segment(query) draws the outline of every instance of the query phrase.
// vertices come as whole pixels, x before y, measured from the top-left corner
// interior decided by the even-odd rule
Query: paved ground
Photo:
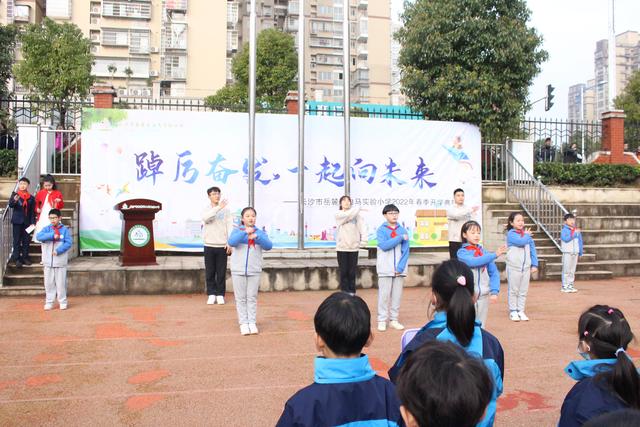
[[[330,292],[262,293],[259,298],[259,336],[241,337],[238,332],[232,295],[225,306],[207,306],[203,295],[79,297],[70,299],[69,310],[43,312],[41,298],[0,298],[0,425],[64,425],[68,426],[165,425],[273,426],[286,400],[294,392],[312,381],[312,362],[314,354],[312,317],[317,306]],[[561,373],[565,365],[576,356],[576,330],[579,313],[592,304],[603,303],[619,306],[627,315],[640,336],[640,281],[636,278],[624,278],[610,281],[577,283],[579,294],[561,294],[555,282],[534,282],[530,291],[528,310],[531,322],[515,324],[507,320],[504,295],[499,303],[490,307],[489,328],[501,341],[506,353],[505,393],[499,402],[498,426],[552,426],[557,422],[560,405],[572,382]],[[376,370],[384,374],[399,353],[400,331],[377,333],[369,352]],[[411,328],[425,323],[428,290],[424,288],[405,289],[400,320]],[[370,307],[375,307],[376,290],[360,291]]]

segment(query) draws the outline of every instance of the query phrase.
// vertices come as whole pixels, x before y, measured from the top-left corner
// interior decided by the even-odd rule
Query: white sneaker
[[[60,304],[60,310],[66,310],[67,308],[67,304]]]
[[[44,306],[44,310],[52,310],[53,308],[53,304],[51,303],[46,303]]]
[[[565,286],[561,287],[561,292],[566,293],[570,293],[571,291],[569,287],[563,287]]]
[[[224,305],[225,303],[224,297],[222,296],[217,296],[216,298],[215,296],[216,302],[217,304]]]
[[[403,330],[404,329],[404,325],[403,325],[396,320],[393,320],[389,322],[389,326],[393,329],[399,330]]]
[[[251,335],[252,334],[258,334],[258,329],[256,324],[252,323],[253,324],[249,324],[248,327]]]
[[[214,305],[216,303],[216,299],[215,295],[209,295],[207,301],[207,305]]]
[[[514,311],[511,311],[509,317],[511,321],[515,321],[517,322],[521,320],[520,316],[519,316],[518,312]]]
[[[570,286],[568,292],[571,293],[575,293],[579,291],[574,287],[574,286]]]
[[[378,322],[378,331],[385,332],[387,328],[387,326],[386,322]]]
[[[241,335],[250,335],[251,333],[250,328],[248,324],[241,324],[240,327],[240,331]]]
[[[529,321],[529,319],[525,313],[524,311],[521,311],[516,314],[518,315],[520,320],[523,321]]]

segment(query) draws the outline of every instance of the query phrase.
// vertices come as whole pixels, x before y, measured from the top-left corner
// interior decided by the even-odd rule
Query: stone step
[[[551,242],[547,239],[546,243],[544,244],[540,244],[536,243],[536,252],[538,256],[549,255],[561,255],[561,253],[559,249],[555,246],[551,245]]]
[[[493,211],[494,210],[501,210],[506,211],[508,210],[513,211],[517,211],[522,209],[520,204],[518,203],[484,203],[483,206],[487,208],[487,210]]]
[[[613,278],[613,274],[611,271],[603,270],[595,270],[593,271],[576,271],[575,281],[588,280],[605,280]],[[555,272],[551,273],[546,273],[546,280],[561,280],[561,272]]]
[[[8,264],[6,270],[5,275],[15,275],[15,276],[27,274],[35,274],[43,272],[43,266],[39,264],[40,260],[36,259],[32,256],[31,259],[33,264],[29,266],[25,265],[22,267],[16,267],[14,262]]]
[[[578,226],[585,230],[621,229],[640,229],[640,216],[578,216]]]
[[[588,261],[584,262],[580,259],[578,262],[576,271],[601,271],[607,269],[608,264],[595,261]],[[552,262],[547,264],[547,274],[561,272],[562,270],[562,262]]]
[[[619,260],[640,259],[640,244],[636,243],[620,244],[591,244],[588,242],[584,247],[585,251],[596,255],[598,261]]]
[[[25,286],[19,285],[21,286],[0,287],[0,296],[5,297],[12,297],[37,296],[45,296],[45,291],[44,286],[31,286],[29,285]]]
[[[44,286],[44,273],[28,272],[30,273],[18,274],[5,274],[2,285],[3,287],[20,286]]]
[[[575,209],[577,214],[579,217],[586,216],[607,216],[611,217],[616,216],[640,216],[640,204],[627,204],[615,203],[613,204],[571,204],[565,205],[565,208],[571,212]]]
[[[546,260],[547,264],[552,263],[561,263],[562,258],[562,254],[558,252],[553,254],[538,254],[538,258]],[[585,253],[580,258],[579,263],[584,262],[593,262],[597,260],[595,254],[589,254]]]

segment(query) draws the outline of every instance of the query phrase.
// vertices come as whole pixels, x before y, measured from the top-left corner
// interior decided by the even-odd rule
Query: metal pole
[[[304,172],[304,128],[305,106],[305,0],[299,0],[298,37],[298,249],[304,249]]]
[[[585,99],[584,101],[585,86],[581,84],[581,94],[580,98],[581,104],[581,129],[582,127],[581,134],[581,143],[582,159],[581,163],[586,163],[585,148],[585,141],[584,137],[585,127],[585,120],[584,109]]]
[[[607,105],[610,111],[614,110],[614,99],[616,95],[616,61],[617,51],[616,46],[615,23],[614,15],[615,5],[615,0],[609,0],[609,27],[608,50],[608,79],[609,83],[608,88],[608,101]]]
[[[256,85],[256,0],[251,0],[250,10],[249,47],[249,143],[248,166],[248,177],[249,205],[254,207],[255,199],[255,123]]]
[[[350,28],[349,24],[350,10],[350,0],[343,0],[343,75],[344,123],[344,187],[345,195],[350,195],[350,117]]]

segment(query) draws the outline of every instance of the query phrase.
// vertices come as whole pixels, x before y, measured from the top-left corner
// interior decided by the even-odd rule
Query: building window
[[[239,7],[237,3],[233,2],[228,2],[227,5],[227,22],[231,24],[236,24],[238,21],[238,11]]]
[[[14,11],[14,19],[17,21],[29,22],[30,14],[30,7],[26,5],[16,5]]]
[[[323,71],[319,71],[318,74],[318,81],[332,81],[333,75],[333,74],[330,70],[329,72]]]
[[[238,48],[238,31],[232,30],[228,30],[227,33],[227,49],[228,51],[237,50]]]
[[[63,18],[67,19],[71,18],[71,0],[46,0],[46,8],[47,16],[51,18]]]

